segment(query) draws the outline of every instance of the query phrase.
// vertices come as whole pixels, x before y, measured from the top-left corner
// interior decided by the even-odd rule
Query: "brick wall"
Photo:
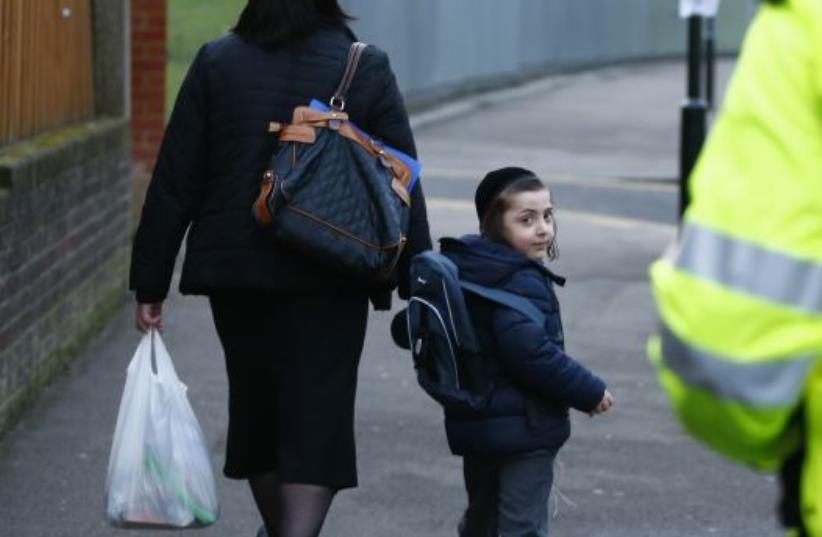
[[[129,207],[132,191],[130,168],[130,132],[127,118],[127,2],[92,0],[95,119],[66,126],[14,144],[0,146],[0,435],[11,426],[47,383],[58,376],[82,347],[106,322],[127,297],[126,284],[130,246]]]
[[[142,205],[149,177],[155,161],[165,126],[165,84],[167,9],[166,0],[131,0],[131,94],[132,156],[134,160],[134,192],[133,217],[136,218]]]
[[[4,430],[50,380],[60,373],[81,345],[104,324],[125,298],[130,246],[129,233],[130,175],[128,122],[124,119],[105,119],[64,128],[22,143],[0,149],[0,433]]]

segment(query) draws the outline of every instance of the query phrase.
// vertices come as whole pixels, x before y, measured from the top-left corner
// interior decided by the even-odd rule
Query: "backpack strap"
[[[483,286],[470,282],[460,280],[460,284],[463,289],[494,302],[511,308],[521,313],[541,326],[545,324],[546,316],[532,302],[521,296],[508,292]]]
[[[339,111],[345,110],[345,101],[346,95],[352,82],[361,57],[364,50],[368,45],[361,42],[354,42],[349,49],[347,60],[344,73],[337,88],[329,102],[332,109]]]

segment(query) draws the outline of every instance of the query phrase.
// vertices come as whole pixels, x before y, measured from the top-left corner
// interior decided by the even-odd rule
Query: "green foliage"
[[[201,45],[205,42],[221,35],[234,25],[247,0],[168,0],[168,58],[166,72],[166,114],[170,113],[181,82],[191,61]]]

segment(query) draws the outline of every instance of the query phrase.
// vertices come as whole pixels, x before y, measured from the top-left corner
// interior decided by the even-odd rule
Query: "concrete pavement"
[[[778,491],[773,478],[727,463],[689,439],[673,419],[644,354],[644,341],[655,325],[647,277],[647,266],[674,236],[676,133],[684,67],[676,63],[622,67],[543,80],[523,88],[468,100],[436,114],[415,117],[434,238],[474,231],[476,219],[470,197],[479,175],[497,165],[531,166],[554,186],[557,195],[561,257],[555,268],[569,280],[560,293],[569,352],[604,376],[618,400],[613,412],[593,419],[575,413],[572,439],[559,455],[551,535],[571,537],[687,537],[704,535],[762,537],[780,536],[772,513]],[[134,330],[130,303],[0,444],[0,537],[102,536],[139,534],[107,527],[102,516],[103,489],[108,453],[126,367],[140,337]],[[392,346],[388,331],[390,313],[372,313],[360,376],[357,417],[360,488],[340,494],[331,510],[323,536],[451,537],[465,502],[459,460],[447,453],[439,408],[416,386],[409,356]],[[166,306],[166,341],[211,445],[215,469],[221,468],[225,444],[226,390],[222,358],[205,299],[173,294]],[[197,533],[204,536],[251,536],[259,523],[246,485],[217,477],[223,513],[217,525]]]

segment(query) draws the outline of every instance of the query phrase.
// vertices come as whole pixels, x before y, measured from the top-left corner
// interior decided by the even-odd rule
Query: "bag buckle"
[[[370,144],[377,154],[376,156],[384,168],[388,169],[393,171],[393,168],[384,148],[384,144],[380,141],[374,138],[370,138],[369,141]]]
[[[330,98],[329,104],[334,110],[339,111],[343,111],[345,107],[345,99],[340,96],[335,95]]]
[[[342,121],[337,114],[335,110],[330,113],[330,118],[328,124],[329,128],[336,131],[340,128]]]

